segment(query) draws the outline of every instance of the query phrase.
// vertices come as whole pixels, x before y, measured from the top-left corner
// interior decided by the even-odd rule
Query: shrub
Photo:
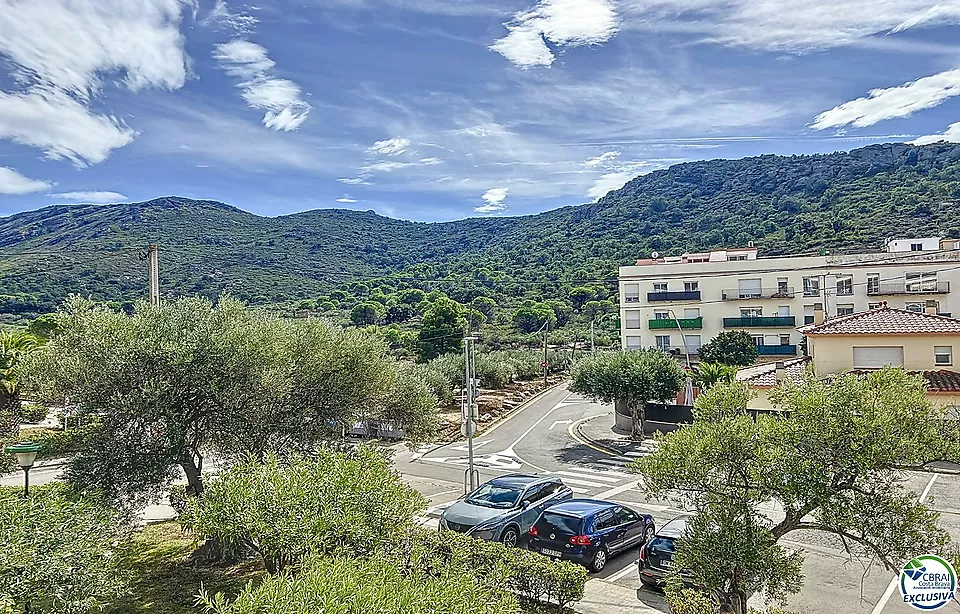
[[[462,387],[464,383],[465,371],[464,357],[462,353],[447,353],[431,360],[427,363],[430,368],[440,373],[449,383],[452,388],[458,388]]]
[[[38,459],[58,458],[76,453],[84,449],[98,430],[98,426],[94,423],[78,427],[65,430],[56,428],[37,428],[21,429],[19,440],[29,441],[41,444],[43,448],[38,454]]]
[[[41,422],[47,418],[49,412],[47,407],[34,403],[24,403],[21,408],[21,421],[26,423],[35,424]]]
[[[475,365],[476,375],[480,380],[480,386],[489,389],[500,389],[505,387],[514,380],[515,370],[512,362],[491,354],[489,355],[480,355],[476,358]]]
[[[441,406],[449,405],[453,400],[453,387],[445,374],[441,371],[430,364],[425,365],[412,363],[402,367],[416,377],[423,381],[437,399]]]

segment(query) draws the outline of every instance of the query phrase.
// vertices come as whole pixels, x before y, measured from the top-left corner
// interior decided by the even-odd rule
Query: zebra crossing
[[[636,445],[633,449],[625,451],[618,455],[601,458],[591,462],[591,464],[604,468],[608,468],[623,471],[630,471],[630,465],[639,459],[652,454],[657,450],[657,442],[654,440],[646,440]]]

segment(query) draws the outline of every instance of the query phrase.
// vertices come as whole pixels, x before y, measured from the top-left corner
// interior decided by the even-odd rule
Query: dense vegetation
[[[808,156],[768,156],[686,163],[639,177],[594,203],[516,218],[478,218],[431,224],[392,220],[367,211],[319,210],[272,218],[259,217],[220,203],[172,197],[141,203],[101,206],[53,206],[0,219],[0,314],[29,316],[50,311],[71,291],[103,300],[127,301],[144,295],[146,267],[140,258],[148,243],[160,244],[162,291],[168,294],[201,294],[212,298],[225,291],[256,304],[318,299],[345,282],[384,277],[429,291],[437,288],[459,302],[469,302],[480,287],[501,304],[560,297],[585,280],[600,280],[611,291],[617,267],[656,250],[668,255],[754,240],[765,254],[803,253],[823,246],[838,252],[881,248],[884,238],[895,235],[960,234],[960,145],[943,143],[919,147],[900,144],[876,145],[848,152]]]

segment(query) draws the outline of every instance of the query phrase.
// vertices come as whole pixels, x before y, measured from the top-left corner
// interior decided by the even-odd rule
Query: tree
[[[42,315],[34,319],[28,326],[28,332],[40,340],[47,340],[55,334],[58,326],[55,314],[50,313]]]
[[[552,327],[556,325],[556,317],[553,309],[549,304],[526,300],[514,311],[513,318],[513,322],[522,332],[527,333],[535,332],[540,329],[547,323]]]
[[[585,304],[596,299],[596,293],[594,289],[582,286],[572,288],[568,295],[574,310],[581,311]]]
[[[412,318],[414,314],[414,308],[410,304],[402,302],[395,302],[388,305],[386,310],[385,321],[389,324],[403,323]]]
[[[321,448],[313,458],[292,458],[286,464],[275,456],[267,457],[265,464],[258,459],[248,459],[228,469],[212,480],[202,498],[193,500],[185,520],[188,527],[197,534],[216,538],[237,555],[252,551],[262,558],[268,572],[274,575],[312,555],[336,553],[366,555],[385,542],[402,538],[418,513],[425,509],[427,502],[419,493],[402,481],[382,452],[369,447],[361,447],[347,454]]]
[[[589,355],[575,364],[571,374],[571,390],[582,393],[606,403],[611,403],[619,400],[625,402],[633,421],[632,433],[635,438],[642,439],[645,407],[648,402],[664,401],[676,397],[685,379],[685,371],[668,355],[658,350],[642,350],[630,352],[605,352]]]
[[[483,314],[489,318],[493,315],[496,308],[496,301],[490,297],[484,296],[477,296],[470,302],[470,306]]]
[[[478,310],[471,308],[466,308],[464,312],[464,316],[471,331],[479,331],[480,327],[488,322],[488,319],[486,315]]]
[[[84,614],[98,610],[126,591],[124,571],[118,567],[119,552],[127,545],[131,530],[129,521],[94,496],[76,494],[61,484],[31,488],[30,498],[24,498],[20,488],[0,488],[0,524],[3,528],[3,545],[0,549],[0,611],[29,611],[28,604],[36,611],[54,612],[66,614]]]
[[[723,331],[700,348],[699,355],[702,362],[717,363],[737,367],[750,365],[757,359],[758,353],[757,346],[750,334],[745,331]]]
[[[28,354],[38,348],[41,344],[40,340],[32,334],[21,332],[8,332],[0,330],[0,436],[11,434],[16,436],[19,431],[21,404],[21,364]]]
[[[847,374],[826,383],[808,373],[800,382],[783,384],[769,395],[782,414],[754,418],[744,410],[753,394],[743,383],[718,384],[697,399],[693,425],[660,437],[657,452],[637,462],[650,493],[669,497],[698,514],[688,536],[681,540],[674,565],[692,575],[695,584],[715,593],[738,612],[746,612],[747,594],[764,590],[775,598],[800,590],[802,556],[779,542],[794,531],[816,531],[831,534],[840,540],[849,553],[876,560],[890,570],[919,552],[943,553],[948,545],[947,533],[936,524],[938,515],[905,488],[903,469],[923,467],[937,460],[960,460],[960,443],[944,409],[933,407],[926,397],[926,382],[899,369],[887,368],[862,376]],[[784,510],[775,520],[760,512],[771,507]]]
[[[719,383],[728,383],[733,382],[737,372],[737,368],[724,364],[716,363],[700,362],[693,370],[693,378],[696,384],[705,390]]]
[[[383,306],[379,303],[374,301],[369,301],[355,305],[351,310],[350,315],[351,322],[357,326],[369,326],[379,323],[383,316],[385,311]]]
[[[433,302],[423,315],[418,338],[420,347],[420,361],[426,361],[446,353],[459,350],[462,345],[462,338],[466,324],[462,305],[446,297],[440,297]]]
[[[554,313],[556,323],[558,327],[566,326],[573,314],[573,310],[570,304],[564,300],[556,299],[551,299],[545,302],[550,306]]]
[[[186,474],[190,495],[203,492],[203,461],[211,452],[227,458],[249,454],[262,458],[275,449],[308,451],[326,439],[339,436],[345,426],[388,410],[401,428],[405,421],[387,401],[396,395],[398,366],[379,337],[357,329],[340,329],[317,319],[286,320],[269,313],[251,310],[238,301],[222,297],[215,306],[205,299],[182,299],[153,307],[141,301],[129,317],[77,297],[70,299],[60,314],[61,331],[24,364],[25,380],[40,399],[56,404],[66,397],[84,413],[99,416],[100,428],[87,447],[69,460],[67,479],[79,487],[98,487],[113,499],[140,504],[155,496],[182,470]],[[419,410],[409,417],[410,423],[425,424]]]
[[[426,294],[423,290],[413,288],[398,291],[397,297],[400,302],[411,305],[416,305],[425,300]]]

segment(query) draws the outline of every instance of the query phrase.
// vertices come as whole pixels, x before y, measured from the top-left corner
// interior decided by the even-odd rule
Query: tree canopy
[[[758,353],[756,344],[752,336],[747,331],[738,330],[734,331],[722,331],[710,341],[702,345],[699,351],[700,361],[708,363],[717,363],[730,366],[738,367],[750,365],[757,359]]]
[[[457,351],[462,347],[462,340],[466,324],[463,306],[447,297],[440,297],[424,313],[418,338],[420,349],[420,359],[426,361],[448,352]]]

